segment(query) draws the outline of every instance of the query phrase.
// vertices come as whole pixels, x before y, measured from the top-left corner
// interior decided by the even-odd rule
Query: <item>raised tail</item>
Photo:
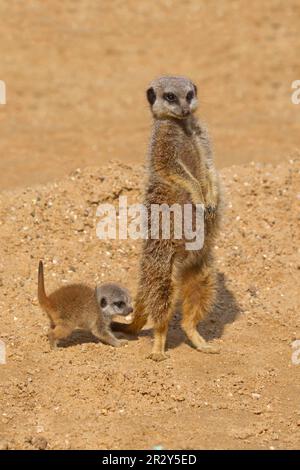
[[[38,277],[38,298],[39,302],[42,307],[47,307],[51,304],[50,303],[45,291],[44,280],[44,271],[43,262],[41,261],[39,262]]]

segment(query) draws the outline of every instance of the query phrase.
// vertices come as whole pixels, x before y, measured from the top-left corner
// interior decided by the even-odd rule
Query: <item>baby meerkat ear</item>
[[[107,305],[107,299],[102,295],[101,294],[101,289],[98,287],[97,286],[95,290],[96,298],[98,302],[101,307],[101,308],[105,308]]]
[[[151,88],[148,89],[146,93],[147,95],[148,102],[149,102],[151,106],[153,105],[156,99],[156,95],[154,90],[152,86]]]
[[[197,92],[198,92],[197,86],[193,83],[194,90],[195,92],[195,96],[197,96]]]

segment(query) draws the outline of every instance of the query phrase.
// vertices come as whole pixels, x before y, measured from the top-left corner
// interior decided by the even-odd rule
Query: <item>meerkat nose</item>
[[[188,109],[182,109],[182,115],[184,116],[188,116],[190,112],[190,110]]]

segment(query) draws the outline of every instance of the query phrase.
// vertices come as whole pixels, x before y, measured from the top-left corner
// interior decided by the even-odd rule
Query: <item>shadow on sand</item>
[[[226,325],[234,322],[235,320],[241,312],[233,293],[229,289],[226,284],[226,279],[224,273],[218,273],[217,280],[218,285],[216,302],[214,308],[204,321],[200,322],[198,329],[199,333],[208,341],[214,340],[222,337]],[[167,347],[171,349],[175,348],[183,342],[187,341],[186,337],[180,326],[181,315],[180,306],[169,325],[168,342]],[[143,330],[140,334],[140,336],[147,336],[150,334],[150,330]]]

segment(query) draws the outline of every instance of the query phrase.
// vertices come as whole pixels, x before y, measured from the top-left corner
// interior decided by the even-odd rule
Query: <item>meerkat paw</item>
[[[209,204],[205,206],[205,217],[208,219],[212,219],[216,216],[217,206],[213,204]]]
[[[152,360],[156,362],[161,362],[167,359],[168,359],[169,356],[165,353],[159,352],[151,352],[147,357],[147,358]]]
[[[54,350],[58,348],[58,342],[55,338],[52,332],[50,332],[48,333],[48,337],[50,348],[50,350]]]
[[[211,354],[219,354],[220,352],[221,351],[219,346],[215,344],[211,344],[206,343],[199,345],[197,348],[196,347],[197,351],[206,353]]]
[[[124,346],[128,344],[128,341],[124,339],[120,339],[115,343],[115,347],[120,347]]]

